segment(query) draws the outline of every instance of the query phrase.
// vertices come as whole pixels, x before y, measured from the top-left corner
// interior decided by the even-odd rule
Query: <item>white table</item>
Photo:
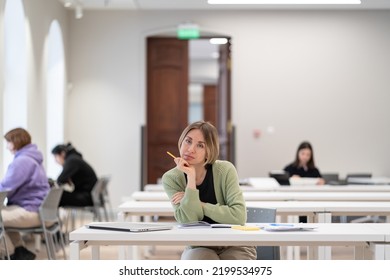
[[[330,201],[248,201],[245,206],[250,207],[275,208],[278,215],[285,216],[297,215],[306,216],[313,218],[312,222],[331,223],[332,221],[332,216],[339,216],[348,215],[352,216],[373,215],[390,216],[390,202],[352,202]],[[131,201],[133,200],[122,203],[118,208],[118,221],[125,221],[130,216],[133,222],[139,221],[139,217],[144,216],[167,216],[172,217],[174,213],[172,205],[169,201]]]
[[[92,250],[92,259],[99,259],[99,247],[111,245],[119,246],[138,245],[187,245],[210,246],[296,246],[342,246],[346,245],[355,246],[356,250],[355,258],[361,259],[366,255],[367,243],[374,254],[374,259],[384,259],[390,257],[384,253],[388,252],[390,244],[387,239],[388,235],[387,231],[388,225],[382,224],[378,224],[374,227],[369,224],[306,224],[309,226],[314,226],[318,229],[311,231],[281,232],[268,232],[263,230],[257,231],[243,231],[231,229],[188,229],[182,230],[175,227],[172,230],[142,233],[133,233],[114,231],[90,229],[83,227],[71,232],[69,236],[71,241],[70,248],[70,259],[75,260],[80,259],[80,251],[86,247],[90,246]],[[318,259],[326,259],[320,253]]]
[[[272,208],[276,209],[278,215],[284,217],[283,221],[292,222],[298,222],[297,216],[307,216],[309,222],[324,223],[332,223],[332,216],[358,216],[375,215],[386,216],[388,222],[390,219],[390,202],[351,202],[329,201],[248,201],[245,206],[250,207]],[[141,217],[146,221],[150,222],[152,216],[167,216],[172,217],[174,214],[173,207],[169,201],[127,201],[118,206],[118,221],[127,221],[129,217],[131,222],[139,222]],[[299,255],[299,248],[295,248],[293,252],[290,248],[287,252],[287,259],[297,258]],[[324,254],[331,255],[331,247],[323,248]],[[138,255],[137,248],[134,247],[131,255]]]
[[[390,192],[243,192],[244,199],[247,201],[379,201],[390,202]],[[164,192],[153,192],[137,191],[132,193],[132,197],[134,200],[145,201],[168,201],[168,195]]]
[[[293,186],[272,186],[268,185],[248,186],[244,185],[240,187],[243,192],[299,192],[390,192],[390,185],[362,185],[341,185],[337,186],[327,185],[315,185]],[[144,192],[164,192],[164,187],[160,184],[148,184],[144,186]]]

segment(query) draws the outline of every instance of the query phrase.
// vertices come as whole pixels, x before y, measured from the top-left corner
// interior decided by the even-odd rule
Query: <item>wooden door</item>
[[[147,181],[144,183],[154,183],[168,170],[174,167],[174,163],[171,157],[166,154],[167,150],[178,156],[179,154],[177,144],[179,138],[182,131],[188,124],[188,41],[171,38],[148,38],[147,43],[147,125],[146,134],[147,156]]]
[[[204,119],[205,121],[209,121],[211,123],[215,126],[217,126],[218,106],[218,100],[217,87],[214,85],[204,85],[203,89],[203,113]]]
[[[231,62],[230,43],[219,46],[219,64],[218,87],[218,95],[217,99],[218,103],[217,127],[219,132],[220,142],[220,159],[228,160],[234,163],[233,145],[232,132],[231,109],[231,88],[230,84],[231,76]]]

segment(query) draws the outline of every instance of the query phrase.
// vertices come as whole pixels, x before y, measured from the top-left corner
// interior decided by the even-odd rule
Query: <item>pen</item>
[[[173,154],[168,151],[167,150],[167,154],[171,156],[171,157],[175,159],[176,158]]]

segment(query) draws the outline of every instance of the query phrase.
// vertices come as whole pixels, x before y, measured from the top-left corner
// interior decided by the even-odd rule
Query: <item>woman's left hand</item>
[[[184,196],[185,193],[183,192],[178,192],[174,194],[171,199],[171,202],[176,205],[176,204],[180,204],[181,201]]]

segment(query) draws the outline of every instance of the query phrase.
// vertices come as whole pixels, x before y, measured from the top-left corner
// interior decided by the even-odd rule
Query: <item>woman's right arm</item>
[[[171,203],[174,208],[174,213],[176,220],[180,223],[184,223],[198,221],[202,220],[204,216],[203,210],[201,204],[199,197],[199,191],[196,189],[186,188],[186,185],[184,177],[181,179],[175,172],[171,170],[164,174],[162,178],[163,187],[169,198],[171,202],[174,195],[183,191],[184,195],[178,204]]]

